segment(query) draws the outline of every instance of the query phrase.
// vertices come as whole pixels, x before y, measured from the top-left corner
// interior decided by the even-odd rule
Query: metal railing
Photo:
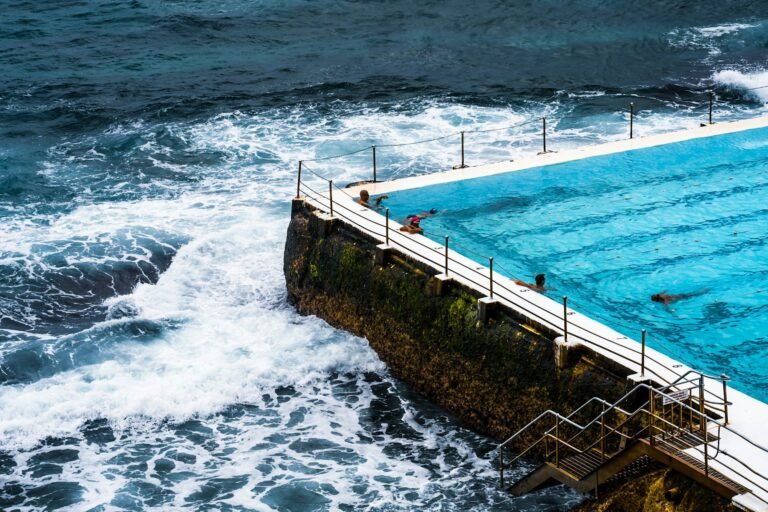
[[[768,476],[754,469],[740,458],[724,450],[720,445],[723,430],[747,442],[753,450],[751,456],[757,459],[768,458],[768,448],[757,444],[724,423],[706,413],[701,398],[693,394],[684,399],[679,394],[666,392],[641,382],[615,402],[611,403],[594,396],[566,417],[550,409],[542,413],[498,446],[500,485],[504,487],[504,470],[544,443],[545,459],[567,473],[567,469],[561,468],[561,462],[569,456],[587,453],[600,454],[601,463],[610,459],[622,452],[630,441],[645,439],[652,445],[662,444],[674,451],[681,451],[671,441],[679,438],[683,433],[698,431],[702,437],[701,445],[689,446],[686,450],[698,453],[704,468],[704,475],[709,478],[713,469],[724,468],[752,486],[768,494]],[[505,462],[505,453],[516,440],[537,426],[545,424],[543,433],[525,448]],[[574,416],[594,402],[602,406],[602,411],[583,425],[573,420]],[[647,394],[648,399],[632,411],[622,408],[621,404],[635,400],[639,393]],[[710,428],[717,428],[717,433],[710,438]],[[613,417],[618,417],[619,421],[615,423],[608,421]],[[766,500],[754,494],[757,499],[767,504]],[[600,432],[587,436],[591,431],[596,429]],[[709,447],[712,442],[717,442],[716,448]],[[628,433],[624,431],[634,427],[634,432]],[[735,468],[732,460],[743,469]],[[573,432],[564,437],[563,432]],[[717,464],[711,467],[714,460]]]

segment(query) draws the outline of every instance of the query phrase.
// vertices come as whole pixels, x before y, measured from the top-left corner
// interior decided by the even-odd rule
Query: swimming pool
[[[426,236],[441,242],[448,233],[453,248],[487,265],[483,256],[493,256],[496,272],[531,282],[535,273],[546,273],[549,296],[557,300],[567,294],[570,306],[637,340],[645,327],[649,345],[700,370],[717,374],[724,372],[733,378],[735,387],[768,402],[768,335],[768,147],[768,129],[763,128],[703,138],[487,177],[454,182],[391,193],[387,204],[394,219],[436,208],[439,213],[422,221]],[[702,292],[698,296],[665,305],[650,301],[650,295],[661,292],[672,294]]]

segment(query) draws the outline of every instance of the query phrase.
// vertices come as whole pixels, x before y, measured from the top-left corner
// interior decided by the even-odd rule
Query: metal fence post
[[[373,174],[373,183],[377,182],[377,176],[376,155],[376,147],[377,146],[373,145],[371,146],[372,150]]]
[[[542,126],[543,146],[543,153],[547,153],[546,142],[546,117],[542,117]]]
[[[727,388],[727,382],[728,376],[722,373],[720,377],[721,377],[723,385],[723,393],[724,415],[725,425],[729,424],[728,415],[728,411]]]
[[[466,167],[465,162],[465,132],[461,130],[461,168],[465,168]]]
[[[713,124],[713,92],[709,91],[709,125]]]
[[[704,424],[704,463],[705,475],[709,477],[708,450],[708,423],[706,415],[703,420]]]
[[[644,377],[645,369],[645,360],[646,338],[646,330],[642,328],[642,335],[641,358],[641,370],[640,375]]]
[[[385,214],[385,242],[388,247],[389,245],[389,217],[390,209],[386,207]]]
[[[634,105],[632,101],[630,104],[630,139],[634,138],[633,137],[633,127],[634,109]]]
[[[563,328],[564,333],[563,338],[564,336],[564,342],[567,343],[568,330],[567,313],[567,296],[563,296],[563,319],[564,323]]]
[[[489,287],[490,298],[493,298],[493,257],[490,257],[489,260],[490,264],[489,277],[490,278]]]
[[[298,170],[297,189],[296,198],[298,199],[300,196],[301,175],[302,173],[302,162],[300,159],[299,164]]]
[[[449,248],[449,236],[445,234],[445,253],[444,272],[447,277],[448,276]]]
[[[701,373],[699,381],[699,407],[700,413],[704,418],[705,414],[705,397],[704,390],[705,392],[704,383],[704,377]]]
[[[503,490],[504,484],[504,456],[503,458],[504,451],[504,447],[501,447],[500,452],[499,464],[500,474],[500,486]]]
[[[329,200],[330,216],[333,217],[333,193],[332,195],[333,189],[333,181],[329,179]]]
[[[655,438],[654,440],[655,432],[655,417],[654,404],[653,389],[650,385],[648,385],[649,393],[649,400],[650,424],[649,428],[650,434],[650,444],[653,445],[655,444]]]

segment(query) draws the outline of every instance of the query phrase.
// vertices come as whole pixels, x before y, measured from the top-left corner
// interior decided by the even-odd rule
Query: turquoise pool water
[[[546,273],[548,285],[557,289],[546,293],[557,300],[567,294],[571,307],[598,319],[625,334],[639,340],[641,328],[648,329],[649,345],[698,369],[717,374],[724,372],[733,378],[735,387],[768,402],[768,337],[768,238],[768,128],[671,144],[494,176],[392,193],[388,202],[393,219],[435,208],[440,213],[421,222],[428,236],[442,243],[443,235],[450,234],[453,247],[478,261],[492,255],[499,273],[531,281],[536,273]],[[705,292],[699,296],[665,305],[650,301],[650,295],[664,291],[671,294]]]

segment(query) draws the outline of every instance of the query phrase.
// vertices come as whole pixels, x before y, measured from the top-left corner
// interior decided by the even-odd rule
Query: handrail
[[[768,478],[738,458],[720,448],[721,429],[729,431],[749,442],[754,446],[768,453],[768,449],[753,442],[728,426],[722,424],[699,409],[694,408],[661,390],[644,383],[638,383],[635,387],[604,410],[584,426],[578,426],[578,432],[567,440],[562,439],[552,433],[555,428],[549,428],[537,440],[507,463],[511,465],[543,441],[552,439],[555,443],[555,454],[562,448],[577,453],[584,453],[598,449],[603,456],[614,456],[603,452],[604,442],[610,436],[616,435],[628,439],[638,439],[641,434],[650,429],[651,441],[677,448],[662,436],[656,437],[652,432],[657,431],[664,434],[669,432],[669,426],[676,436],[687,429],[670,421],[664,416],[652,411],[650,400],[665,399],[678,405],[682,417],[685,409],[698,419],[699,428],[703,430],[709,425],[716,425],[718,429],[717,443],[718,447],[715,455],[709,455],[708,451],[697,446],[690,447],[695,451],[703,455],[705,473],[709,474],[709,460],[715,461],[755,487],[768,493],[768,489],[740,471],[718,458],[721,453],[735,461],[747,471],[763,480]],[[576,447],[572,441],[584,433],[607,415],[615,411],[620,412],[626,416],[616,427],[601,425],[601,435],[595,441],[583,448]],[[619,404],[630,396],[644,389],[649,391],[649,400],[631,413],[620,408]],[[548,415],[554,415],[559,421],[565,417],[548,409],[497,447],[502,455],[506,446],[534,424]],[[631,435],[618,431],[625,425],[638,418],[638,415],[646,415],[654,420]],[[570,417],[594,401],[609,405],[603,399],[593,396],[568,416]],[[705,433],[703,444],[710,444]],[[503,477],[504,465],[502,461],[500,468]],[[766,500],[755,495],[761,501],[768,504]],[[577,426],[573,421],[567,421],[570,425]],[[558,455],[556,462],[562,458]],[[604,432],[605,427],[610,431]]]

